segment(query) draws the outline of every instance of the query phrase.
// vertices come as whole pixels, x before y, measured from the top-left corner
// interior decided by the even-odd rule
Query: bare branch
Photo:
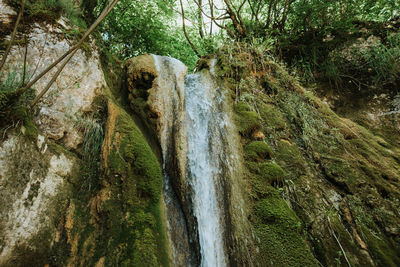
[[[244,26],[242,21],[241,20],[240,16],[238,16],[238,14],[234,12],[234,6],[233,9],[229,1],[230,0],[224,0],[225,5],[226,3],[227,12],[229,15],[235,29],[239,36],[239,37],[243,37],[246,35]]]
[[[28,42],[26,33],[25,28],[25,22],[23,18],[24,37],[24,42],[25,46],[24,57],[23,74],[23,76],[21,86],[23,86],[25,85],[26,75],[27,62],[28,46]]]
[[[193,51],[195,52],[196,56],[200,57],[200,55],[195,47],[191,41],[187,33],[186,29],[185,20],[185,16],[182,0],[180,0],[181,9],[182,17],[183,29],[185,37],[187,40]]]
[[[25,0],[21,0],[20,3],[21,3],[21,7],[15,24],[11,37],[10,41],[7,47],[0,63],[0,72],[4,66],[5,63],[11,49],[11,47],[15,39],[15,38],[20,21],[23,15],[25,4]]]

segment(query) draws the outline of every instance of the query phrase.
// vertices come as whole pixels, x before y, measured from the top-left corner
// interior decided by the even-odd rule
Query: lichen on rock
[[[14,259],[21,249],[27,258],[47,252],[50,247],[52,236],[55,231],[54,226],[57,222],[59,215],[57,211],[68,198],[68,192],[71,192],[71,184],[67,181],[75,174],[77,167],[77,159],[66,153],[55,153],[52,148],[46,149],[47,143],[41,142],[37,144],[31,139],[23,135],[11,135],[1,143],[0,164],[1,168],[0,175],[2,185],[0,190],[1,200],[0,216],[4,219],[0,222],[2,229],[0,249],[0,264],[22,264],[22,259]],[[35,240],[41,235],[43,241],[39,243]],[[42,258],[43,264],[47,263],[46,258]],[[20,155],[24,155],[24,160],[20,161]],[[49,236],[42,235],[47,232]],[[37,161],[38,157],[42,161]]]

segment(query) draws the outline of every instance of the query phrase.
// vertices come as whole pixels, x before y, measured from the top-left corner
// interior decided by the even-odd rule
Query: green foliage
[[[18,112],[22,110],[26,104],[34,98],[35,94],[33,89],[31,89],[26,92],[21,96],[16,93],[16,90],[22,86],[23,80],[23,68],[16,67],[12,69],[7,69],[7,74],[0,73],[0,117],[2,120],[0,127],[12,123],[19,121],[21,118],[25,118],[27,116],[19,116]],[[29,78],[30,77],[25,77],[25,83]]]
[[[4,92],[5,91],[14,91],[22,85],[22,70],[21,72],[19,68],[15,68],[11,70],[9,69],[8,68],[7,73],[4,78],[4,75],[0,74],[0,91]]]
[[[324,65],[326,72],[326,77],[335,83],[337,88],[342,87],[347,82],[353,83],[360,88],[376,86],[383,87],[386,85],[395,85],[400,79],[400,34],[389,34],[384,42],[374,36],[370,36],[367,40],[361,39],[351,42],[346,43],[342,50],[333,50]]]
[[[81,16],[79,9],[75,7],[72,1],[68,0],[27,0],[25,4],[24,17],[26,21],[43,21],[54,22],[59,19],[62,14],[64,16],[70,20],[71,24],[82,28],[86,28],[86,25]],[[20,0],[7,0],[7,3],[19,10],[20,6]]]
[[[394,34],[387,37],[386,46],[385,44],[381,44],[371,49],[370,53],[366,55],[366,59],[368,63],[367,67],[373,70],[376,74],[373,78],[375,84],[390,83],[394,84],[396,81],[400,80],[400,34]]]
[[[176,26],[174,13],[167,7],[173,1],[138,1],[134,2],[126,0],[120,0],[112,12],[101,25],[100,30],[102,36],[108,47],[106,48],[119,57],[125,59],[145,53],[162,54],[160,55],[172,56],[185,62],[190,66],[194,66],[195,61],[197,59],[190,47],[186,42],[181,29]],[[93,12],[96,16],[101,12],[105,2],[99,0],[97,6]]]
[[[100,119],[95,117],[93,116],[86,117],[82,116],[77,118],[76,123],[77,127],[82,131],[84,136],[84,140],[82,146],[82,173],[83,179],[79,189],[91,192],[96,191],[99,185],[100,169],[100,158],[101,148],[103,140],[104,134],[103,128],[103,124]]]

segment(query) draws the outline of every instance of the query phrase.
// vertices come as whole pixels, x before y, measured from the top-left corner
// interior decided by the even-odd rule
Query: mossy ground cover
[[[120,232],[120,237],[127,242],[129,253],[123,263],[129,266],[157,266],[168,263],[167,257],[166,238],[161,222],[161,194],[162,184],[161,169],[157,159],[151,150],[149,146],[129,115],[122,111],[118,117],[115,128],[115,133],[113,145],[108,160],[109,177],[117,177],[125,182],[124,186],[114,188],[121,191],[123,200],[124,210],[126,211],[125,218],[120,218],[126,224],[129,235]],[[109,213],[116,209],[112,206],[121,203],[108,200]],[[114,227],[118,227],[122,222],[117,220]],[[109,218],[113,220],[118,219],[114,217]],[[119,141],[118,134],[121,138]]]
[[[265,265],[282,266],[308,266],[316,263],[315,258],[324,265],[346,265],[348,260],[353,264],[370,264],[369,258],[378,265],[397,266],[400,259],[398,234],[400,230],[397,226],[389,234],[387,225],[399,225],[400,220],[394,211],[399,209],[399,204],[396,200],[399,194],[399,162],[393,157],[399,146],[381,136],[376,136],[368,130],[349,120],[339,117],[323,102],[301,86],[299,82],[287,72],[284,66],[275,62],[271,57],[248,45],[236,44],[222,49],[218,55],[219,74],[225,84],[231,91],[236,104],[233,108],[239,132],[242,138],[247,179],[251,187],[250,197],[253,208],[250,220],[259,242],[260,255],[268,255],[269,261],[261,256],[259,260]],[[252,134],[253,130],[261,130],[265,135],[265,139],[261,141],[253,140]],[[380,240],[378,244],[364,233],[366,229]],[[346,204],[355,197],[361,201],[349,206],[347,213]],[[365,242],[365,251],[360,249]],[[304,245],[305,239],[308,243],[308,247]],[[332,216],[329,210],[335,210]]]
[[[106,266],[168,266],[169,262],[165,226],[163,222],[161,202],[162,186],[161,168],[158,161],[130,116],[121,108],[110,102],[108,106],[109,110],[102,150],[102,166],[99,173],[98,184],[93,190],[81,190],[83,181],[77,179],[76,189],[70,205],[74,205],[72,219],[68,219],[68,212],[64,212],[65,216],[60,231],[60,241],[55,244],[52,254],[58,257],[58,263],[71,264],[83,263],[87,265],[93,265],[102,260]],[[62,251],[70,251],[63,256]]]

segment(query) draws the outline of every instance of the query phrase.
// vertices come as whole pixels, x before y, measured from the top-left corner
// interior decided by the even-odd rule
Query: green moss
[[[117,262],[110,260],[112,262],[129,266],[168,266],[167,244],[164,226],[161,222],[161,204],[160,200],[162,192],[162,182],[161,169],[157,159],[146,142],[143,136],[128,114],[121,110],[115,125],[113,148],[108,158],[109,172],[109,177],[113,180],[119,177],[117,183],[121,183],[114,190],[119,191],[122,199],[111,199],[105,203],[105,209],[112,214],[119,209],[118,205],[122,204],[129,217],[123,214],[116,216],[110,216],[110,223],[114,237],[113,248],[126,244],[127,249],[123,257],[119,258]]]
[[[289,208],[284,200],[275,195],[270,196],[255,203],[255,219],[254,228],[256,236],[259,241],[258,245],[260,250],[258,261],[264,266],[317,266],[317,262],[312,255],[300,234],[301,224],[294,211]]]
[[[156,250],[156,241],[152,231],[148,228],[146,228],[140,235],[140,237],[135,241],[133,253],[133,260],[132,265],[135,266],[159,266],[159,264],[156,255],[152,252]]]
[[[262,266],[280,266],[284,267],[289,266],[296,266],[300,267],[307,266],[319,266],[313,257],[307,246],[301,238],[299,234],[291,231],[287,231],[278,225],[266,226],[268,225],[260,225],[255,228],[255,233],[261,245],[259,247],[260,249],[258,262],[261,262]]]
[[[241,135],[246,136],[250,135],[252,132],[256,130],[261,128],[261,127],[258,114],[255,112],[250,110],[250,108],[247,104],[243,102],[240,102],[234,106],[235,118],[236,124],[238,128]]]
[[[290,179],[294,180],[302,175],[307,175],[307,162],[304,160],[302,152],[296,144],[292,144],[288,141],[283,141],[279,141],[275,151],[277,161],[287,172]]]
[[[262,130],[267,133],[272,133],[273,130],[284,130],[288,128],[287,124],[284,117],[277,107],[263,103],[263,101],[259,101],[259,103],[257,103],[259,107],[260,113],[261,118],[263,119]]]
[[[362,232],[367,241],[368,247],[372,257],[376,262],[377,266],[391,266],[395,267],[400,265],[400,256],[398,251],[396,255],[395,248],[394,244],[389,244],[387,241],[376,236],[376,234],[372,233],[371,230],[364,226],[362,226]],[[398,250],[398,245],[397,248]]]
[[[298,229],[299,220],[293,211],[289,208],[284,200],[280,198],[275,197],[271,197],[262,200],[255,204],[255,208],[256,215],[260,218],[262,223],[267,224],[280,224],[284,230],[294,230]]]
[[[261,185],[265,187],[271,185],[278,186],[282,186],[284,182],[285,173],[281,167],[275,163],[271,162],[267,163],[256,163],[248,162],[246,165],[253,174],[257,174],[254,177],[253,182],[261,183]]]
[[[161,194],[162,182],[161,173],[161,169],[158,163],[156,156],[152,153],[151,149],[129,115],[125,113],[121,113],[116,124],[116,131],[119,132],[124,133],[119,149],[115,150],[114,153],[113,162],[111,162],[110,166],[117,164],[120,168],[122,163],[126,168],[126,163],[130,163],[130,167],[138,179],[138,188],[143,193],[149,196],[151,200],[155,203],[159,201]],[[121,162],[118,158],[118,154],[123,158],[125,162]]]
[[[270,159],[273,157],[273,153],[271,149],[265,142],[261,141],[254,141],[245,146],[244,151],[244,156],[246,160],[258,162],[264,161],[266,159]]]

